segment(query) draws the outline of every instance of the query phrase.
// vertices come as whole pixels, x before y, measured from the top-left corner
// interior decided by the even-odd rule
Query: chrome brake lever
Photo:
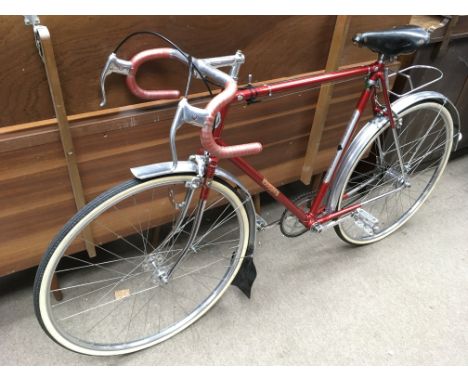
[[[105,106],[106,102],[105,83],[107,76],[114,73],[125,75],[129,74],[132,67],[132,62],[118,58],[115,53],[109,54],[109,56],[100,77],[100,85],[102,97],[102,102],[100,103],[100,107]]]

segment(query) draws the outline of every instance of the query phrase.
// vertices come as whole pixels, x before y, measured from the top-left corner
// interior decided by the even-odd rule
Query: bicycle
[[[288,237],[297,237],[308,231],[317,232],[333,227],[340,238],[353,245],[365,245],[382,239],[394,232],[413,216],[427,198],[442,174],[450,155],[460,139],[458,111],[444,95],[431,91],[419,91],[425,84],[399,95],[390,92],[389,85],[389,63],[400,54],[411,53],[429,41],[429,32],[418,27],[404,26],[390,30],[357,34],[352,41],[378,53],[378,60],[370,64],[318,75],[300,77],[277,83],[237,88],[237,76],[245,58],[240,51],[230,56],[200,59],[190,56],[172,43],[173,48],[150,49],[137,54],[129,61],[117,58],[116,51],[131,35],[126,38],[109,57],[100,77],[104,105],[106,77],[112,73],[125,75],[129,90],[143,99],[179,99],[179,90],[151,91],[140,88],[135,78],[140,65],[150,60],[170,58],[187,64],[189,69],[185,95],[179,101],[170,132],[172,161],[131,168],[134,178],[103,193],[72,217],[51,243],[39,266],[34,285],[35,312],[43,329],[54,341],[68,349],[88,355],[114,355],[134,352],[167,340],[195,322],[213,306],[232,283],[248,295],[256,274],[253,258],[257,230],[265,226],[265,222],[256,214],[250,193],[233,175],[217,165],[220,159],[227,158],[286,208],[279,223],[281,232]],[[241,157],[259,153],[262,149],[260,142],[229,146],[221,138],[228,107],[235,103],[249,103],[276,94],[345,79],[353,79],[365,77],[365,86],[332,161],[316,194],[309,193],[293,201],[287,197]],[[177,158],[176,133],[184,123],[201,127],[200,139],[203,149],[183,162]],[[193,76],[223,88],[202,108],[189,104],[187,93]],[[357,132],[357,126],[365,106],[370,102],[375,116]],[[90,259],[84,250],[84,244],[90,241],[84,231],[91,232],[97,256]],[[399,98],[391,103],[391,93]],[[229,75],[218,68],[230,69]],[[409,67],[398,73],[404,76]],[[54,280],[57,276],[60,282],[60,288]]]

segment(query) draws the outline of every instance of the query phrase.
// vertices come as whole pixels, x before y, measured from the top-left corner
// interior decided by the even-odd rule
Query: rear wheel
[[[186,246],[195,218],[200,189],[195,189],[191,199],[187,198],[194,175],[172,175],[143,182],[136,180],[129,181],[99,196],[71,219],[51,244],[39,267],[34,286],[34,298],[36,314],[44,330],[59,344],[76,352],[93,355],[116,355],[140,350],[168,339],[193,323],[211,308],[224,293],[238,272],[246,251],[249,234],[249,223],[243,203],[232,188],[216,180],[211,181],[209,197],[198,232],[187,253],[171,275],[167,276]],[[96,249],[96,257],[90,258],[84,250],[86,242]],[[181,213],[184,209],[184,200],[188,206],[186,214]],[[62,298],[57,300],[58,291]],[[91,238],[85,233],[91,231]],[[181,224],[175,224],[181,218]]]
[[[362,206],[349,217],[334,227],[340,238],[349,243],[359,245],[371,243],[382,239],[396,230],[412,217],[421,206],[434,188],[445,168],[451,151],[453,139],[453,123],[450,112],[441,104],[427,101],[410,107],[398,115],[396,134],[398,138],[403,166],[400,161],[392,129],[387,126],[381,129],[357,157],[346,178],[345,184],[340,194],[338,210],[358,203]]]

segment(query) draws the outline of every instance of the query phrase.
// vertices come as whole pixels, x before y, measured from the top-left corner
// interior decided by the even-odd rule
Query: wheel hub
[[[154,284],[167,284],[168,280],[168,276],[171,265],[165,264],[167,259],[161,254],[149,254],[145,259],[142,264],[142,268],[144,272],[152,272],[152,276],[151,279]]]
[[[391,181],[393,178],[394,182],[395,183],[393,183],[396,188],[401,187],[410,187],[411,185],[410,183],[402,173],[397,171],[396,170],[392,168],[388,168],[386,171],[387,178],[388,177]]]

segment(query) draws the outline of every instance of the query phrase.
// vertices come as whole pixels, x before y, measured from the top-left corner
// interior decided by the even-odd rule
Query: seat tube
[[[346,150],[354,131],[368,101],[373,92],[373,85],[368,85],[362,93],[350,120],[347,126],[344,134],[338,145],[336,154],[331,164],[326,173],[317,195],[311,207],[310,212],[315,215],[320,211],[320,207],[334,175],[345,150]],[[372,75],[371,79],[376,76]]]
[[[388,88],[389,84],[388,79],[388,67],[385,67],[383,72],[380,75],[379,80],[381,85],[386,111],[386,116],[388,117],[392,131],[393,139],[394,137],[395,146],[400,165],[401,175],[402,173],[403,178],[406,178],[404,164],[401,152],[401,148],[394,118],[389,97],[389,93]]]
[[[310,212],[315,215],[320,211],[320,207],[328,189],[331,181],[339,165],[341,159],[349,144],[358,123],[370,98],[374,92],[374,87],[377,80],[378,80],[380,71],[372,73],[366,82],[366,87],[362,92],[355,109],[347,126],[344,134],[338,145],[336,154],[331,164],[326,173],[317,195],[310,209]]]
[[[386,114],[389,119],[390,125],[393,130],[395,127],[395,122],[393,116],[393,114],[391,108],[391,104],[389,96],[389,92],[388,85],[389,87],[388,74],[388,67],[385,67],[383,71],[379,73],[378,79],[382,90],[382,95],[383,97],[386,110]]]

